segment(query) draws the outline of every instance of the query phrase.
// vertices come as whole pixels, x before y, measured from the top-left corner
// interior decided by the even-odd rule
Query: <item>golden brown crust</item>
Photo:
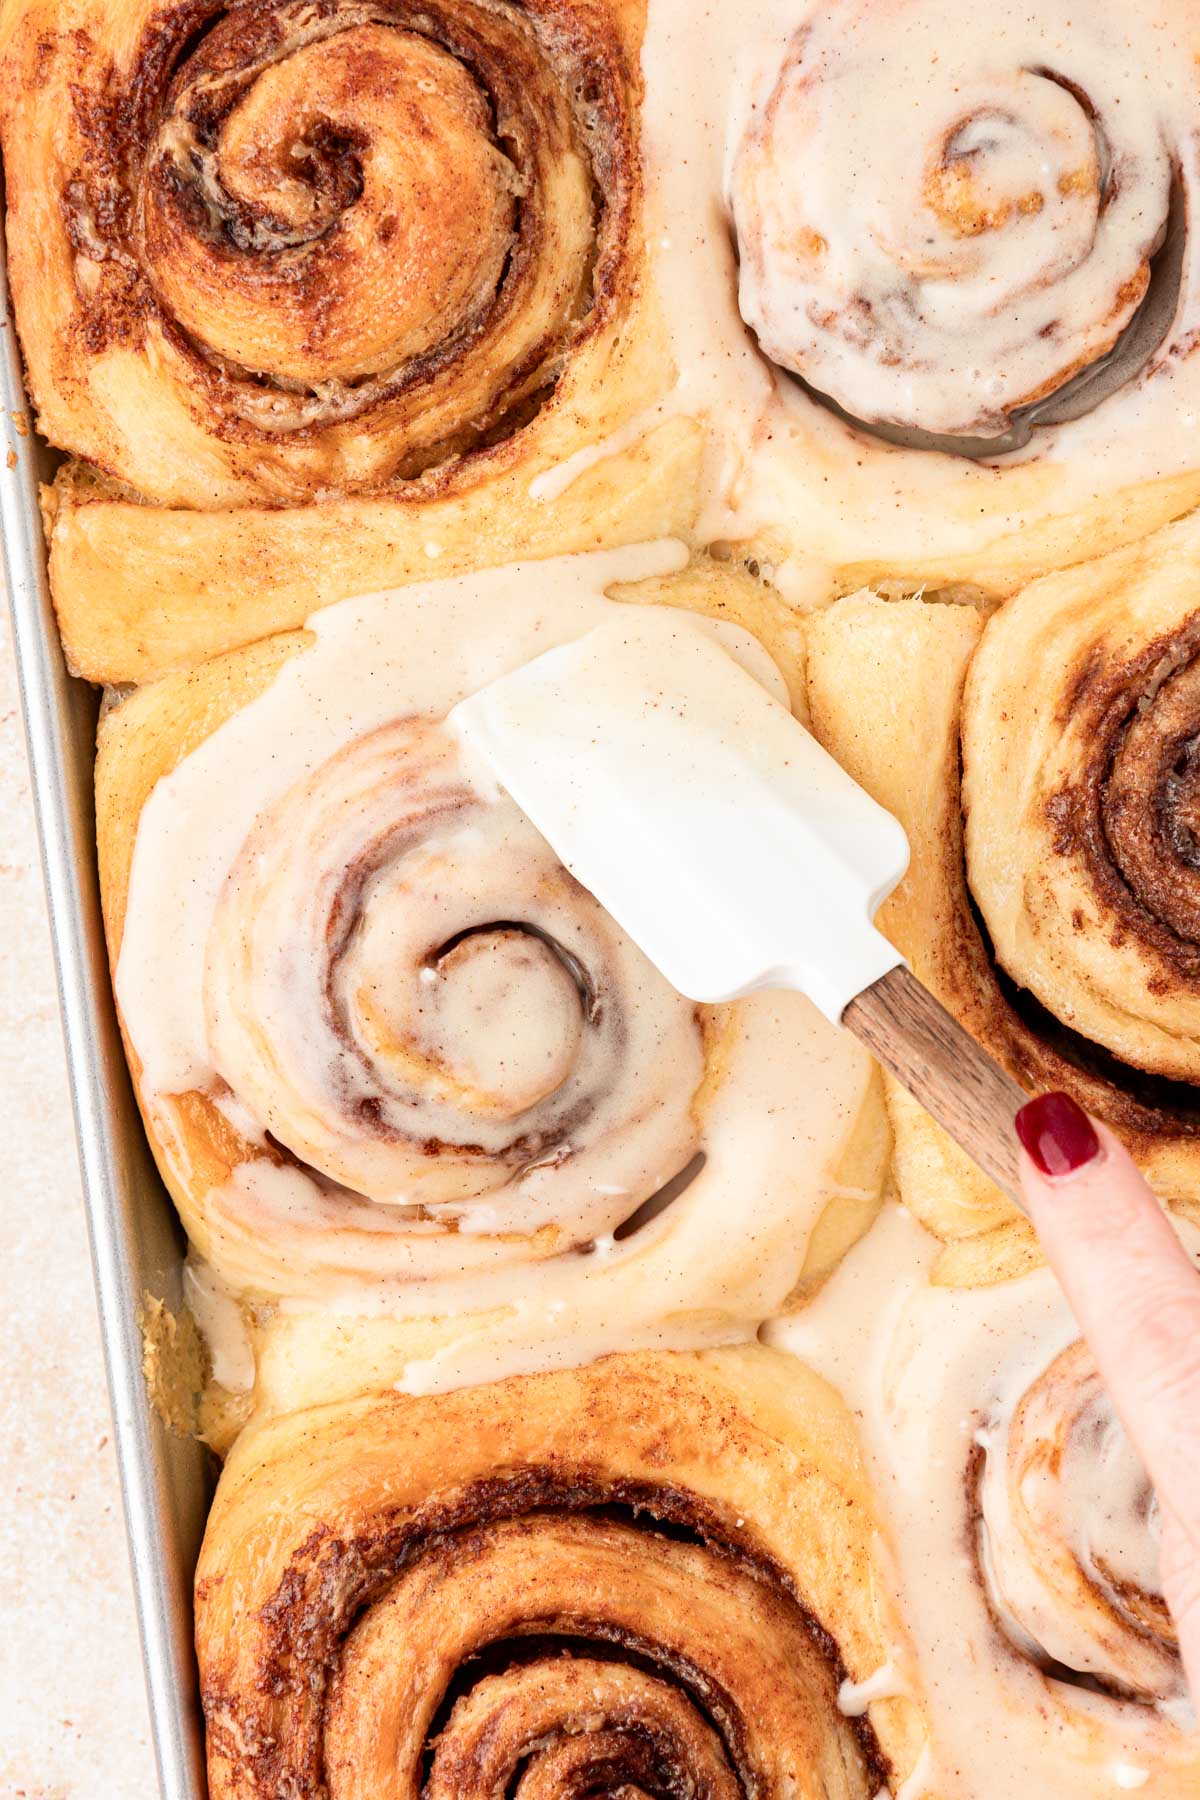
[[[315,6],[250,0],[222,12],[205,1],[109,10],[78,0],[68,9],[27,4],[10,25],[4,122],[14,298],[40,421],[51,440],[162,503],[301,502],[324,490],[363,492],[434,469],[437,489],[461,457],[511,456],[510,442],[582,342],[603,332],[632,281],[639,177],[635,131],[637,10],[583,0],[544,0],[524,9],[483,0],[319,0]],[[171,454],[191,440],[205,451],[200,466]]]
[[[294,630],[323,605],[407,581],[453,576],[504,563],[686,534],[694,519],[702,434],[691,421],[676,421],[658,428],[626,454],[597,461],[560,494],[540,501],[529,496],[528,472],[516,467],[462,494],[334,500],[302,508],[239,507],[220,512],[154,508],[76,464],[67,464],[48,493],[51,589],[72,669],[92,681],[143,682],[272,633]]]
[[[1163,477],[1115,490],[1062,518],[1044,512],[1036,497],[1028,500],[1029,521],[1016,531],[999,531],[975,550],[855,558],[841,562],[835,576],[835,592],[842,598],[867,587],[880,590],[895,582],[906,593],[972,586],[991,603],[1007,598],[1036,579],[1107,554],[1139,540],[1191,512],[1200,502],[1200,473]],[[969,486],[947,503],[947,511],[957,518],[981,510],[979,490]],[[1013,464],[1005,469],[1006,478],[1028,477],[1032,488],[1040,472],[1037,464]],[[885,464],[880,473],[885,482],[890,476]]]
[[[1181,1210],[1195,1208],[1200,1174],[1200,950],[1194,937],[1196,881],[1189,822],[1194,780],[1191,744],[1200,724],[1193,659],[1200,636],[1191,595],[1200,537],[1188,519],[1125,551],[1032,585],[992,617],[937,601],[851,596],[809,626],[810,699],[817,733],[862,782],[903,819],[914,850],[909,874],[881,918],[920,976],[1030,1092],[1062,1088],[1120,1132],[1160,1192]],[[893,1088],[889,1102],[897,1128],[897,1168],[905,1196],[926,1221],[958,1246],[942,1263],[947,1278],[993,1278],[1025,1268],[1035,1253],[1031,1235],[998,1194],[908,1099]]]
[[[919,1727],[911,1701],[883,1700],[856,1726],[837,1711],[837,1682],[875,1670],[898,1641],[870,1573],[875,1529],[847,1415],[831,1391],[790,1358],[757,1348],[708,1355],[612,1357],[580,1372],[521,1379],[425,1401],[389,1395],[292,1416],[242,1438],[229,1462],[213,1509],[197,1580],[197,1631],[215,1800],[256,1800],[276,1793],[415,1796],[429,1732],[439,1733],[435,1765],[447,1793],[483,1795],[481,1743],[506,1773],[527,1754],[555,1756],[564,1794],[585,1793],[569,1770],[609,1758],[627,1781],[653,1746],[647,1716],[693,1782],[665,1792],[860,1797],[908,1771],[919,1749]],[[603,1662],[590,1720],[581,1720],[572,1682],[586,1665],[564,1655]]]
[[[70,661],[92,680],[135,681],[301,622],[317,605],[418,577],[685,530],[696,512],[699,427],[684,419],[661,428],[643,453],[636,427],[559,489],[531,490],[533,479],[630,424],[670,383],[659,325],[643,279],[640,155],[636,140],[642,0],[439,0],[431,7],[408,0],[239,0],[239,4],[15,0],[0,31],[0,135],[6,160],[11,284],[31,389],[45,436],[87,462],[67,466],[49,503],[52,585]]]

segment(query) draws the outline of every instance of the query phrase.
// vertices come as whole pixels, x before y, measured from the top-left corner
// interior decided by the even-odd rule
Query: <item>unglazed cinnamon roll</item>
[[[599,1794],[788,1800],[868,1800],[899,1789],[921,1750],[920,1714],[909,1698],[839,1708],[839,1692],[903,1651],[899,1628],[875,1578],[878,1542],[849,1417],[829,1388],[785,1357],[753,1346],[742,1351],[608,1358],[586,1370],[526,1378],[430,1399],[382,1395],[283,1417],[241,1439],[222,1476],[197,1574],[197,1631],[213,1800],[273,1800],[282,1793],[461,1800],[504,1793],[555,1800]]]
[[[1196,909],[1194,740],[1200,727],[1194,659],[1200,624],[1196,593],[1200,524],[1189,518],[1136,546],[1031,585],[987,622],[972,608],[856,595],[809,621],[809,692],[815,729],[829,748],[907,826],[914,851],[910,873],[880,918],[920,975],[1030,1091],[1063,1087],[1122,1134],[1160,1195],[1179,1211],[1200,1212],[1200,916]],[[959,1242],[942,1265],[946,1279],[990,1279],[1032,1255],[1032,1238],[1005,1201],[905,1094],[889,1094],[897,1136],[896,1166],[905,1201],[940,1235]]]
[[[673,404],[708,419],[719,443],[702,529],[715,536],[756,539],[796,599],[822,599],[887,573],[922,580],[971,582],[997,593],[1155,529],[1200,499],[1191,418],[1200,395],[1200,292],[1189,222],[1196,212],[1200,26],[1188,0],[1155,0],[1133,12],[1119,0],[1005,0],[982,11],[969,0],[768,0],[709,9],[701,32],[685,0],[655,0],[644,53],[650,240],[681,377]]]
[[[910,1633],[929,1710],[930,1746],[922,1790],[945,1800],[1019,1800],[1030,1793],[1079,1800],[1132,1789],[1158,1800],[1184,1800],[1200,1784],[1200,1741],[1160,1583],[1158,1502],[1110,1404],[1056,1281],[1046,1269],[975,1291],[949,1290],[930,1280],[934,1246],[913,1219],[892,1206],[807,1311],[769,1329],[770,1340],[809,1361],[841,1389],[858,1420],[868,1470],[889,1526],[895,1599]],[[1200,1262],[1200,1232],[1182,1223],[1184,1242]]]
[[[607,616],[606,587],[640,575],[636,595],[704,611],[750,669],[784,697],[801,684],[793,619],[748,575],[699,564],[671,544],[495,571],[452,583],[416,585],[322,612],[306,633],[277,638],[140,690],[107,718],[97,785],[102,881],[118,1003],[143,1112],[160,1165],[200,1257],[235,1291],[274,1303],[265,1405],[301,1404],[311,1375],[324,1396],[392,1378],[427,1388],[643,1344],[703,1344],[740,1338],[831,1265],[877,1206],[887,1154],[887,1128],[868,1059],[795,995],[763,995],[728,1008],[696,1009],[671,989],[485,774],[468,766],[444,715],[465,693]],[[338,1324],[366,1314],[376,1326],[339,1337]]]
[[[449,570],[534,550],[557,524],[563,550],[650,534],[686,521],[695,430],[670,426],[654,448],[661,482],[634,507],[607,470],[559,506],[528,504],[529,478],[611,431],[646,403],[661,356],[640,298],[642,247],[636,120],[640,0],[278,0],[164,4],[162,0],[15,0],[0,26],[0,125],[8,182],[8,242],[15,309],[40,429],[74,457],[50,498],[52,574],[65,638],[76,666],[94,679],[125,681],[301,621],[317,602],[405,578],[443,554]],[[238,609],[252,577],[260,592],[246,615]]]

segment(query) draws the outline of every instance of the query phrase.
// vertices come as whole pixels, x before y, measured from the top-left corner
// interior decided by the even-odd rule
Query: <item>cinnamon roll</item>
[[[898,1789],[921,1750],[920,1712],[912,1699],[894,1696],[842,1712],[838,1690],[903,1649],[899,1628],[876,1582],[872,1502],[858,1465],[850,1419],[829,1389],[785,1357],[754,1347],[738,1351],[611,1357],[583,1371],[530,1377],[426,1400],[387,1394],[280,1418],[242,1438],[222,1475],[197,1573],[197,1635],[213,1800],[325,1792],[334,1800],[355,1796],[632,1795],[867,1800]]]
[[[11,283],[30,387],[43,434],[74,457],[50,497],[52,573],[65,638],[76,665],[93,678],[121,682],[301,621],[317,602],[424,572],[440,545],[453,567],[529,552],[557,527],[559,550],[642,536],[686,522],[694,429],[670,427],[657,443],[680,494],[662,485],[631,528],[611,480],[558,506],[528,504],[530,478],[618,427],[644,404],[662,355],[639,291],[642,247],[637,136],[639,0],[248,0],[109,5],[104,0],[18,0],[0,26],[0,134],[6,162]],[[247,617],[237,616],[241,585],[267,570],[270,588]]]
[[[681,377],[671,405],[707,419],[717,438],[701,531],[755,542],[796,600],[818,601],[886,575],[1008,592],[1033,576],[1131,541],[1198,503],[1200,479],[1190,423],[1200,392],[1200,293],[1190,224],[1196,212],[1200,37],[1188,0],[1157,0],[1133,13],[1119,1],[1005,0],[983,12],[965,0],[768,0],[711,9],[700,33],[684,0],[652,6],[644,58],[650,240]]]
[[[1114,1694],[1149,1700],[1182,1700],[1184,1692],[1177,1637],[1162,1594],[1157,1563],[1158,1511],[1154,1493],[1113,1410],[1087,1345],[1076,1339],[1044,1368],[1010,1409],[998,1402],[981,1429],[973,1500],[977,1510],[977,1548],[995,1616],[1011,1642],[1041,1661],[1105,1684]]]
[[[1032,1793],[1070,1800],[1135,1789],[1161,1800],[1183,1800],[1200,1782],[1200,1739],[1160,1582],[1158,1506],[1147,1477],[1114,1412],[1055,1280],[1045,1267],[985,1289],[948,1289],[930,1278],[936,1250],[912,1217],[891,1206],[809,1309],[769,1329],[770,1341],[805,1359],[840,1388],[858,1420],[866,1463],[890,1530],[892,1593],[910,1634],[930,1720],[925,1792],[1013,1800]],[[1200,1232],[1181,1221],[1183,1241],[1200,1264]]]
[[[809,620],[809,692],[815,728],[832,752],[907,825],[914,854],[909,875],[880,918],[922,978],[1031,1092],[1063,1087],[1123,1136],[1160,1195],[1178,1211],[1200,1212],[1200,934],[1194,909],[1193,740],[1200,725],[1193,660],[1200,627],[1195,588],[1200,526],[1189,518],[1124,551],[1032,584],[989,619],[964,606],[860,594]],[[1004,1200],[906,1095],[888,1095],[897,1135],[896,1166],[905,1201],[938,1233],[958,1244],[943,1264],[947,1279],[991,1279],[1034,1254],[1031,1235]]]
[[[397,1377],[430,1388],[646,1343],[698,1345],[740,1338],[830,1266],[874,1213],[887,1159],[887,1130],[869,1060],[795,995],[762,995],[730,1007],[697,1009],[671,989],[484,772],[470,766],[444,715],[463,694],[602,619],[615,604],[671,600],[707,614],[748,668],[783,697],[801,685],[793,618],[746,574],[688,560],[669,544],[413,586],[323,611],[302,634],[273,639],[140,690],[107,717],[97,780],[102,882],[118,1003],[143,1114],[161,1168],[202,1262],[270,1318],[267,1405],[302,1404],[310,1377],[324,1396]],[[348,1318],[375,1322],[329,1346]]]

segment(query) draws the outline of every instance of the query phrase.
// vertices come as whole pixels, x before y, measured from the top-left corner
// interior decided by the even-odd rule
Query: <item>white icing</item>
[[[242,1309],[237,1299],[208,1266],[190,1255],[184,1263],[184,1300],[208,1348],[212,1380],[232,1393],[247,1393],[253,1388],[255,1377],[255,1360],[250,1336]]]
[[[599,463],[621,454],[640,441],[665,415],[661,405],[655,405],[640,411],[618,428],[596,442],[585,446],[560,462],[552,465],[533,478],[528,489],[530,498],[536,502],[547,503],[558,499],[578,479]]]
[[[866,1679],[857,1682],[847,1678],[840,1685],[837,1698],[839,1710],[847,1717],[861,1717],[866,1713],[872,1701],[905,1693],[907,1688],[894,1664],[889,1660]]]
[[[988,463],[885,444],[846,425],[764,356],[740,314],[732,212],[739,193],[744,232],[762,236],[740,259],[743,303],[776,354],[868,416],[890,415],[938,432],[1032,394],[1075,357],[1094,358],[1128,315],[1135,293],[1116,298],[1162,234],[1171,165],[1194,208],[1200,164],[1200,90],[1195,15],[1183,0],[1161,0],[1132,11],[1119,0],[1002,1],[982,10],[963,0],[746,0],[740,5],[651,0],[643,52],[647,238],[678,377],[662,408],[704,418],[712,433],[701,534],[715,540],[781,528],[793,548],[779,579],[799,601],[821,588],[806,560],[905,562],[967,554],[1035,517],[1071,514],[1117,488],[1194,468],[1200,389],[1200,233],[1190,235],[1177,313],[1161,349],[1133,381],[1081,419],[1038,430],[1029,446]],[[1018,199],[1000,226],[957,237],[921,197],[929,158],[967,117],[966,136],[956,147],[984,202],[998,213]],[[865,288],[885,317],[857,346],[844,301]],[[1049,68],[1099,108],[1099,130],[1066,87],[1034,73]],[[818,235],[829,247],[816,264],[792,240],[796,231]],[[1091,178],[1110,164],[1115,177],[1100,208]]]
[[[841,1193],[834,1170],[871,1091],[868,1058],[796,994],[769,994],[698,1017],[569,876],[495,783],[463,757],[440,721],[463,695],[612,615],[607,586],[680,568],[686,553],[669,544],[501,569],[346,602],[312,619],[313,640],[153,789],[139,820],[116,988],[150,1116],[174,1140],[174,1097],[191,1089],[210,1096],[258,1150],[201,1200],[206,1256],[234,1288],[276,1296],[289,1319],[317,1306],[335,1315],[438,1318],[446,1328],[422,1339],[403,1384],[424,1389],[591,1358],[614,1348],[707,1345],[748,1339],[799,1279],[813,1225]],[[701,1152],[704,1164],[673,1203],[627,1236],[624,1222]],[[748,669],[781,694],[779,672],[746,632],[712,626]],[[593,983],[595,1010],[584,1007],[571,958]],[[268,1134],[296,1160],[268,1156]],[[350,869],[352,907],[340,912]]]
[[[154,789],[142,811],[131,871],[127,923],[116,979],[118,1001],[136,1028],[135,1045],[151,1089],[179,1091],[203,1077],[208,1063],[204,986],[208,934],[222,888],[257,818],[346,745],[415,712],[439,718],[462,696],[554,644],[569,640],[605,615],[604,587],[681,568],[687,555],[678,544],[668,544],[519,566],[410,587],[325,608],[308,625],[318,641],[313,651],[293,657],[263,696],[228,720]],[[171,881],[174,904],[163,912],[144,902],[161,878]],[[504,610],[515,602],[523,606],[522,630],[503,631]],[[208,790],[209,773],[220,770],[224,785],[217,795]],[[171,1005],[163,1005],[160,982],[170,970]]]
[[[1175,1700],[1156,1707],[1050,1679],[997,1626],[981,1576],[968,1474],[977,1444],[986,1449],[984,1488],[1003,1467],[1008,1425],[1020,1400],[1079,1335],[1057,1284],[1046,1269],[988,1289],[954,1290],[929,1284],[937,1246],[907,1213],[891,1204],[807,1309],[763,1328],[764,1339],[797,1355],[840,1388],[854,1412],[888,1534],[891,1556],[881,1562],[906,1628],[931,1720],[932,1762],[925,1781],[940,1800],[1020,1800],[1051,1792],[1057,1800],[1090,1800],[1114,1782],[1117,1766],[1153,1768],[1156,1794],[1183,1796],[1200,1771],[1200,1741],[1193,1718]],[[1120,1547],[1121,1568],[1157,1588],[1156,1549],[1127,1471],[1131,1453],[1113,1442],[1120,1427],[1106,1425],[1099,1435],[1072,1440],[1067,1463],[1096,1451],[1098,1464],[1065,1470],[1067,1549],[1085,1561],[1094,1543]],[[1079,1617],[1056,1620],[1062,1648],[1103,1661]],[[1123,1473],[1106,1495],[1109,1517],[1097,1517],[1091,1500],[1115,1466]],[[993,1499],[989,1514],[993,1535],[1009,1528]],[[896,1645],[892,1661],[903,1671],[906,1650]],[[1189,1246],[1200,1249],[1200,1234],[1184,1231]]]
[[[731,198],[741,248],[740,310],[771,360],[800,374],[859,418],[915,425],[939,433],[1001,432],[1008,411],[1059,382],[1064,366],[1103,355],[1135,311],[1142,292],[1133,280],[1157,246],[1168,209],[1171,163],[1159,126],[1163,90],[1101,43],[1087,16],[1074,19],[1054,4],[1042,5],[1035,25],[1027,8],[999,7],[983,32],[965,28],[962,0],[901,0],[887,8],[844,0],[806,21],[803,32],[760,58],[730,171]],[[1032,62],[1039,53],[1068,67],[1102,119],[1119,121],[1120,174],[1102,205],[1104,148],[1084,102]],[[899,131],[897,102],[923,89],[919,115]],[[1133,289],[1114,310],[1114,295],[1125,283]]]

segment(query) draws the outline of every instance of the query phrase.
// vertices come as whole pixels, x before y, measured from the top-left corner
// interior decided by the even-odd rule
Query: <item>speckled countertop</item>
[[[0,1379],[0,1800],[151,1800],[157,1794],[70,1113],[60,1029],[7,616],[0,591],[0,1307],[6,1327]]]

